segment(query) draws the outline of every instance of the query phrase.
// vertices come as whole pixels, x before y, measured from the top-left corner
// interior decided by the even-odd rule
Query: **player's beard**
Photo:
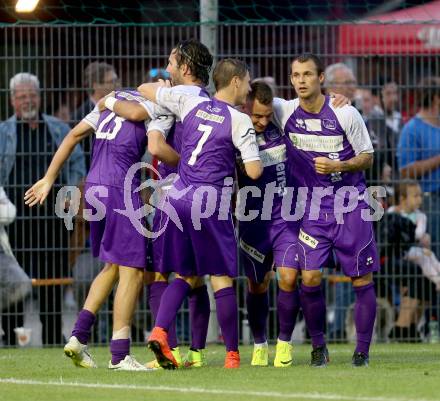
[[[176,74],[177,75],[171,76],[170,75],[171,86],[175,87],[173,86],[183,85],[183,80],[180,76]]]

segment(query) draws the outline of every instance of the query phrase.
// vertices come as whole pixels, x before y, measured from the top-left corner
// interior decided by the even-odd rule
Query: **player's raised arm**
[[[25,204],[31,207],[37,204],[43,204],[63,166],[72,153],[76,145],[83,139],[92,133],[96,127],[91,120],[94,116],[90,116],[98,110],[94,110],[73,128],[64,139],[58,148],[54,156],[44,177],[35,183],[31,188],[26,191],[24,199],[25,200]],[[97,113],[98,119],[99,117],[99,113]]]
[[[129,92],[120,92],[127,95],[127,100],[122,100],[115,97],[115,92],[113,92],[108,95],[99,101],[98,106],[99,111],[101,112],[107,109],[112,111],[119,116],[131,121],[142,121],[155,118],[156,114],[155,108],[158,108],[151,102],[146,100],[142,97]]]
[[[162,82],[157,82],[155,83],[145,83],[141,85],[137,88],[138,91],[144,98],[153,102],[156,102],[156,94],[159,88],[163,86],[164,86]]]
[[[200,103],[209,100],[206,98],[188,94],[184,92],[180,86],[172,87],[167,87],[164,82],[159,82],[157,83],[150,83],[141,85],[138,90],[146,99],[154,102],[158,105],[166,109],[183,121],[188,112]]]

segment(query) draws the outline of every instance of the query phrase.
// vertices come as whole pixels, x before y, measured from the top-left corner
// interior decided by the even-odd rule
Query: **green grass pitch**
[[[373,346],[370,355],[370,366],[366,368],[353,368],[350,363],[354,345],[329,345],[331,363],[327,368],[315,369],[308,366],[311,348],[307,345],[294,346],[294,366],[282,369],[250,367],[251,347],[241,347],[242,367],[238,370],[226,370],[222,368],[225,349],[221,346],[209,346],[207,356],[209,367],[198,369],[181,369],[174,371],[136,372],[114,372],[106,369],[110,353],[104,346],[90,349],[100,368],[91,370],[75,368],[69,359],[64,356],[61,349],[0,349],[0,400],[9,401],[76,401],[95,400],[160,401],[164,400],[193,401],[212,401],[310,400],[397,401],[440,400],[440,345],[420,344],[411,345],[385,344]],[[132,352],[140,362],[145,362],[151,358],[151,354],[145,348],[135,347]],[[270,357],[273,361],[273,346]]]

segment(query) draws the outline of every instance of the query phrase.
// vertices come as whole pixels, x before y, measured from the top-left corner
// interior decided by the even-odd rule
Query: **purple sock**
[[[118,364],[121,361],[130,353],[130,339],[119,339],[117,340],[111,340],[110,345],[110,349],[112,357],[111,363],[114,365]]]
[[[376,316],[376,297],[374,283],[370,283],[361,287],[353,287],[355,292],[356,298],[354,309],[354,316],[357,338],[356,352],[361,352],[368,355]]]
[[[159,307],[155,325],[169,331],[171,326],[175,321],[176,316],[185,298],[192,287],[183,279],[177,278],[170,283],[164,293],[163,292],[162,300]],[[171,343],[169,347],[174,348]]]
[[[226,287],[214,293],[215,299],[216,301],[217,317],[221,330],[226,348],[226,351],[238,351],[238,309],[235,291],[233,287]]]
[[[154,282],[148,286],[148,299],[149,307],[153,317],[154,321],[156,320],[157,314],[162,296],[164,292],[168,286],[168,282],[162,281]]]
[[[71,335],[76,337],[81,344],[87,344],[89,340],[91,333],[91,329],[97,317],[91,312],[87,310],[82,309],[79,313],[73,329]]]
[[[210,315],[210,302],[206,284],[189,292],[189,307],[191,326],[191,349],[204,349],[206,346],[206,341]]]
[[[279,288],[278,291],[277,305],[277,309],[279,325],[279,333],[278,338],[283,341],[291,341],[292,334],[295,326],[296,320],[300,307],[299,291],[296,289],[290,293]]]
[[[160,304],[161,299],[163,294],[168,286],[168,282],[162,281],[157,281],[149,285],[149,291],[148,300],[150,309],[155,323]],[[176,329],[176,324],[174,319],[168,330],[168,342],[170,347],[173,348],[177,347],[178,342],[177,338]]]
[[[269,310],[269,305],[268,294],[267,292],[260,294],[255,294],[248,291],[247,294],[246,300],[249,325],[253,335],[255,343],[260,344],[267,342],[266,326]]]
[[[325,345],[324,332],[326,313],[326,307],[321,285],[309,287],[301,284],[300,300],[307,328],[311,338],[313,348],[316,348]]]

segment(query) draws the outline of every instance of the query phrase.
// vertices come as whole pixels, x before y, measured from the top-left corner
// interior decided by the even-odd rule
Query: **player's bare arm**
[[[93,127],[82,120],[72,129],[64,139],[55,154],[44,177],[33,185],[31,188],[26,191],[24,199],[25,200],[25,204],[31,207],[37,204],[43,204],[63,166],[72,153],[76,145],[80,143],[85,138],[95,131]]]
[[[262,164],[260,160],[256,160],[252,161],[246,162],[244,164],[244,168],[246,173],[250,178],[255,180],[259,178],[263,172],[263,168]]]
[[[148,151],[155,157],[161,161],[171,166],[176,166],[180,160],[180,156],[166,141],[161,131],[154,130],[148,132]]]
[[[115,98],[115,92],[113,92],[108,95],[99,101],[98,106],[100,112],[104,111],[105,109],[109,109],[119,116],[124,118],[130,121],[142,121],[150,118],[150,116],[145,108],[141,106],[138,102],[134,101],[124,100],[120,100]]]
[[[315,165],[315,169],[318,174],[328,174],[340,172],[353,172],[362,171],[367,169],[371,167],[373,163],[373,153],[360,153],[360,154],[348,160],[343,161],[337,160],[332,160],[326,157],[318,157],[314,159]]]

